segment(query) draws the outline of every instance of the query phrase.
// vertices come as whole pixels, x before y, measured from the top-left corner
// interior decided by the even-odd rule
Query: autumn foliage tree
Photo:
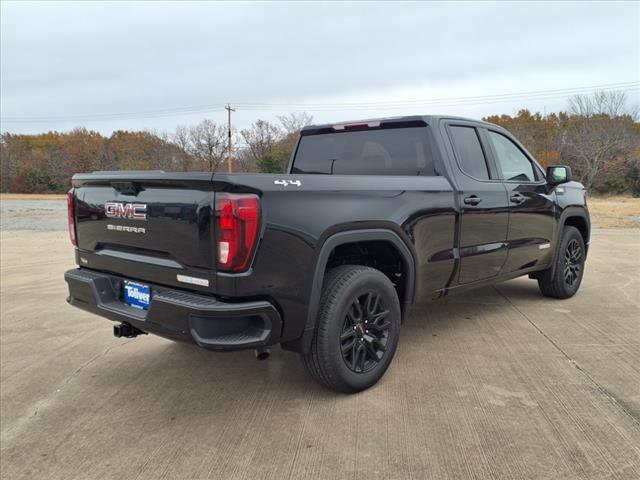
[[[89,172],[99,170],[115,170],[156,169],[173,170],[180,165],[182,153],[176,145],[150,132],[115,131],[110,137],[104,137],[100,133],[79,128],[66,133],[53,132],[37,135],[18,135],[6,133],[0,137],[1,180],[0,185],[3,192],[45,193],[61,193],[69,189],[71,176],[78,172]]]
[[[568,160],[572,160],[581,174],[582,181],[589,190],[594,186],[605,166],[613,167],[616,162],[624,162],[635,154],[637,159],[637,132],[634,132],[634,119],[635,113],[626,108],[626,99],[624,94],[615,92],[609,93],[599,92],[591,96],[576,96],[571,98],[570,105],[571,122],[567,125],[565,140],[566,151]]]
[[[590,190],[618,193],[628,191],[640,197],[640,125],[637,120],[637,110],[630,106],[625,95],[619,92],[597,92],[589,96],[575,96],[570,99],[568,111],[543,115],[525,110],[521,110],[514,116],[503,115],[485,117],[485,121],[500,125],[512,132],[543,165],[562,163],[571,166],[575,177]]]
[[[284,116],[278,116],[278,124],[262,120],[257,120],[249,128],[241,130],[240,134],[243,142],[243,148],[239,154],[239,160],[244,170],[256,170],[263,173],[283,173],[287,165],[301,129],[312,122],[312,117],[306,113],[292,113]]]
[[[65,192],[69,187],[73,173],[100,170],[129,170],[158,169],[170,171],[227,171],[227,127],[208,118],[194,125],[179,125],[171,135],[145,131],[115,131],[108,137],[84,128],[77,128],[68,132],[51,132],[35,135],[1,134],[0,139],[0,188],[2,192]],[[512,132],[544,166],[561,163],[571,165],[575,177],[592,190],[604,192],[632,192],[640,197],[640,128],[637,111],[630,107],[624,94],[607,92],[585,97],[572,97],[566,112],[542,114],[524,109],[513,115],[498,115],[486,117],[486,121],[500,125]],[[273,173],[284,172],[297,141],[300,129],[313,121],[307,113],[294,113],[278,117],[275,122],[259,119],[240,131],[232,131],[233,150],[233,170],[238,171]]]

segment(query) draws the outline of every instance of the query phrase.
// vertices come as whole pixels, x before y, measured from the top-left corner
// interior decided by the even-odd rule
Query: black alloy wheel
[[[316,381],[337,392],[352,393],[361,391],[370,387],[380,380],[391,363],[398,345],[402,314],[396,287],[384,273],[371,267],[358,265],[340,265],[328,270],[324,278],[316,323],[308,352],[301,354],[306,369]]]
[[[564,279],[567,285],[572,288],[580,276],[582,265],[582,261],[583,253],[582,248],[576,239],[571,239],[565,250],[564,259]]]
[[[569,298],[576,294],[581,284],[585,269],[586,251],[585,240],[579,230],[573,226],[565,226],[557,248],[557,252],[551,266],[545,270],[538,272],[535,278],[537,278],[539,287],[543,295],[554,298],[563,299]]]
[[[358,373],[365,373],[374,368],[382,359],[387,349],[387,345],[391,323],[387,318],[390,312],[384,305],[380,295],[374,292],[368,292],[355,298],[347,310],[340,337],[342,356],[348,368],[352,371]]]

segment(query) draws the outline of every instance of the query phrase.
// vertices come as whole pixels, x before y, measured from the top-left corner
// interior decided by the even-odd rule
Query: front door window
[[[489,130],[488,135],[495,151],[497,161],[501,168],[503,175],[503,179],[507,181],[530,182],[535,182],[537,179],[534,167],[532,163],[520,149],[509,139],[503,135]]]

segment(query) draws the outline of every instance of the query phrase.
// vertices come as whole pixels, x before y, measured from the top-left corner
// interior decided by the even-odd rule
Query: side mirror
[[[571,168],[568,166],[558,165],[555,165],[547,167],[546,172],[547,183],[553,186],[557,185],[571,181]]]

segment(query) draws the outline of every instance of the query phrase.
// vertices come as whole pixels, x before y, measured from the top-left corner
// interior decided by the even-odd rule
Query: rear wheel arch
[[[317,382],[333,390],[345,393],[353,393],[371,387],[382,377],[393,358],[398,344],[401,318],[400,305],[394,286],[387,276],[380,271],[367,266],[353,265],[341,265],[329,270],[322,289],[322,295],[309,353],[302,353],[302,360],[306,369]]]
[[[336,261],[335,253],[342,255],[350,248],[357,248],[362,245],[378,248],[384,248],[396,255],[401,260],[403,267],[402,285],[400,289],[402,295],[399,299],[404,313],[408,305],[413,302],[415,281],[415,261],[412,251],[405,241],[394,231],[385,229],[366,229],[360,230],[339,232],[326,239],[322,246],[318,255],[313,276],[306,321],[300,345],[303,352],[307,352],[310,346],[317,317],[323,284],[328,268],[338,265],[330,263]],[[393,283],[398,283],[398,279],[390,278]],[[367,262],[360,263],[355,264],[370,266]],[[353,264],[353,258],[349,257],[349,263]],[[389,276],[388,272],[382,272]]]

